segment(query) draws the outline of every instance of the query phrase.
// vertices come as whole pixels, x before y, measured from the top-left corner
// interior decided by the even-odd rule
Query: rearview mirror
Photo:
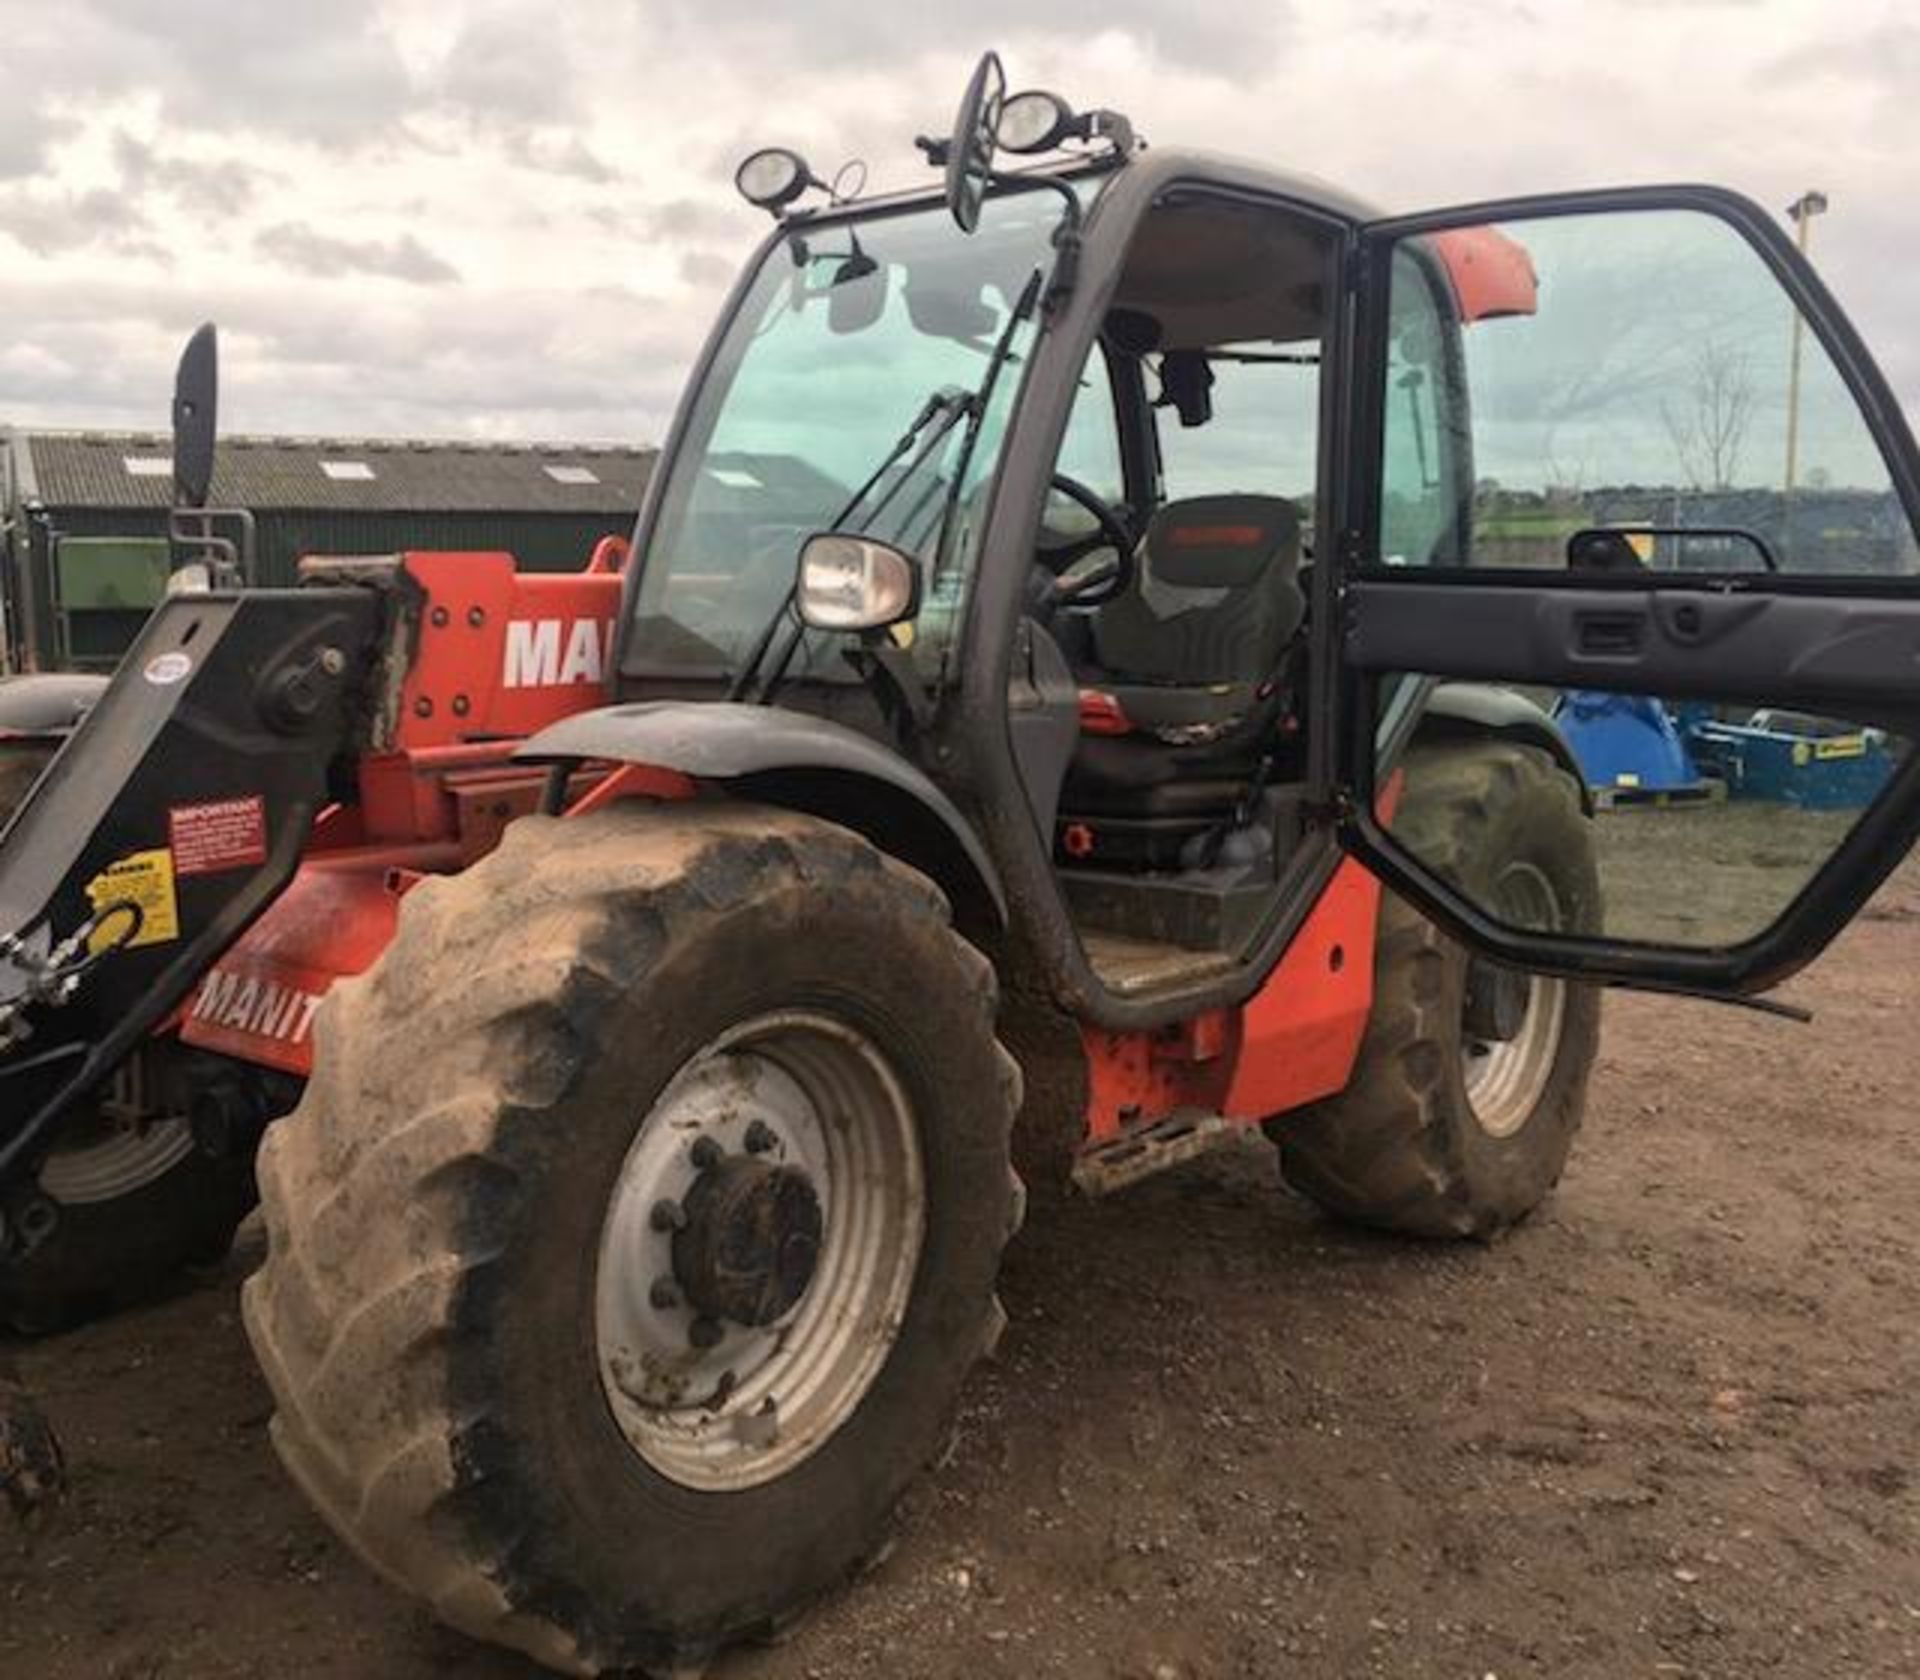
[[[989,51],[980,59],[959,106],[945,161],[945,201],[959,228],[971,234],[977,227],[992,168],[1000,111],[1006,95],[1006,76],[997,54]]]
[[[217,332],[212,322],[201,325],[189,339],[178,364],[171,416],[175,505],[195,509],[206,506],[210,492],[217,437]]]
[[[918,608],[919,568],[913,558],[894,546],[875,539],[838,532],[821,532],[807,538],[800,551],[795,601],[799,617],[808,628],[837,631],[877,630],[912,617]]]

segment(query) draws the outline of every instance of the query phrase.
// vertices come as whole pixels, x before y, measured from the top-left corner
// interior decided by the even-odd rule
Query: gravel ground
[[[1612,998],[1587,1130],[1562,1190],[1524,1229],[1488,1249],[1410,1245],[1343,1232],[1279,1189],[1264,1147],[1202,1162],[1104,1205],[1040,1204],[1008,1262],[1003,1357],[971,1385],[951,1455],[907,1503],[890,1557],[775,1648],[729,1656],[720,1680],[862,1677],[1341,1677],[1911,1676],[1920,1672],[1920,1370],[1916,1120],[1920,876],[1910,871],[1788,995],[1819,1012],[1813,1027],[1651,997]],[[527,1678],[524,1663],[465,1644],[366,1575],[305,1510],[277,1469],[265,1433],[268,1404],[237,1325],[236,1284],[258,1255],[252,1239],[225,1268],[156,1307],[24,1352],[22,1364],[65,1429],[77,1490],[63,1521],[28,1553],[0,1536],[0,1675],[52,1680],[179,1680],[253,1675]]]

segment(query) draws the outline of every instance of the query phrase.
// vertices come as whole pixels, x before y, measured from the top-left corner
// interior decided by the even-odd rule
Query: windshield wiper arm
[[[919,451],[856,529],[867,529],[885,510],[901,488],[971,409],[976,401],[974,394],[955,387],[941,387],[932,392],[896,444],[836,514],[827,529],[844,530],[884,477],[919,443]],[[798,582],[797,575],[788,585],[728,689],[726,698],[731,701],[745,700],[781,626],[793,608]],[[805,630],[797,624],[766,686],[771,690],[785,670]],[[939,427],[929,432],[937,419]]]

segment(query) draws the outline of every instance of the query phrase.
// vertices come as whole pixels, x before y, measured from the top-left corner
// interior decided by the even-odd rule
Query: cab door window
[[[1552,717],[1594,810],[1599,886],[1582,933],[1709,954],[1761,939],[1799,904],[1907,763],[1913,704],[1912,616],[1920,610],[1920,548],[1881,437],[1817,331],[1755,243],[1722,215],[1685,207],[1548,214],[1498,227],[1401,236],[1383,263],[1389,303],[1371,377],[1379,427],[1377,530],[1352,620],[1380,701],[1377,752],[1388,751],[1434,679],[1497,683]],[[1483,276],[1445,241],[1473,234],[1514,282],[1490,307]],[[1396,838],[1435,876],[1447,874],[1449,835],[1412,829]],[[1499,922],[1517,916],[1496,882],[1476,884],[1477,908]],[[1421,572],[1468,569],[1436,589]]]

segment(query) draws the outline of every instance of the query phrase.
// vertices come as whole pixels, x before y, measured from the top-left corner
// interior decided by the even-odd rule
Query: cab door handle
[[[1644,615],[1616,610],[1585,610],[1575,615],[1573,653],[1582,658],[1626,659],[1638,657],[1645,647],[1646,628]]]

